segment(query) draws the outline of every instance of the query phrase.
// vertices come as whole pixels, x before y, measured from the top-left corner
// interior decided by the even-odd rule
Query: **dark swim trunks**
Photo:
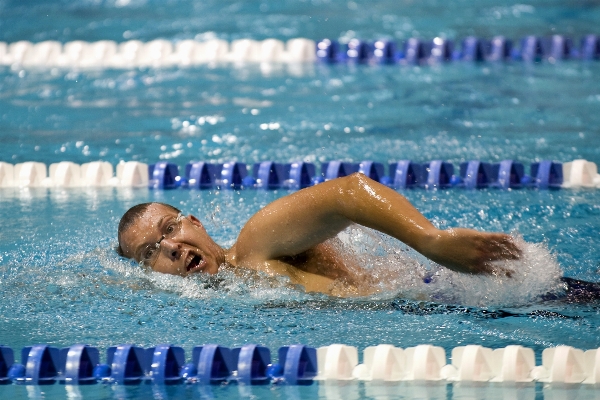
[[[567,277],[562,277],[561,280],[565,285],[566,287],[564,291],[557,293],[549,293],[543,296],[543,300],[557,300],[572,303],[585,303],[594,302],[600,300],[600,283],[596,282],[590,282]]]

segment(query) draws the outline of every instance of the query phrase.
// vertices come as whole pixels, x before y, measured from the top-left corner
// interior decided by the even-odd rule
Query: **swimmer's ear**
[[[190,220],[190,221],[193,224],[201,228],[203,228],[203,225],[198,218],[191,214],[186,217]]]

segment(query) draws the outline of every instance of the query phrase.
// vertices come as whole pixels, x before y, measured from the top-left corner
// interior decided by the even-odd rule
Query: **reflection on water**
[[[409,399],[440,400],[452,399],[459,400],[474,400],[478,399],[505,400],[566,399],[598,399],[597,389],[592,385],[554,385],[536,383],[526,384],[511,384],[463,382],[456,383],[436,382],[369,382],[347,381],[345,382],[321,382],[306,386],[269,385],[265,386],[248,386],[233,384],[212,386],[192,385],[173,385],[167,386],[143,385],[125,386],[111,385],[73,386],[56,384],[49,386],[34,386],[18,385],[0,386],[0,395],[4,398],[29,400],[48,399],[107,399],[122,400],[136,398],[163,400],[188,398],[195,399],[277,398],[293,400],[307,399],[336,400],[368,399],[379,400]]]
[[[73,386],[56,384],[49,386],[28,386],[24,385],[0,386],[0,394],[4,398],[29,400],[50,399],[107,399],[122,400],[136,398],[163,400],[187,398],[194,399],[279,398],[294,400],[306,399],[337,400],[366,399],[381,400],[408,399],[439,400],[453,399],[458,400],[475,400],[480,399],[499,400],[572,399],[595,399],[600,398],[594,385],[565,385],[532,383],[528,384],[472,382],[449,383],[443,382],[368,382],[348,381],[342,382],[313,383],[309,386],[287,386],[283,385],[249,386],[233,384],[212,386],[188,385],[157,386],[153,385],[122,386],[112,385]]]

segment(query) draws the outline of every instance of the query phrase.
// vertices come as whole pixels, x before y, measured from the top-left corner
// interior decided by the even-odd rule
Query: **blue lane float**
[[[271,364],[271,360],[270,349],[266,347],[253,344],[247,344],[240,348],[235,348],[232,350],[234,359],[238,361],[234,363],[237,365],[237,373],[236,377],[238,382],[249,385],[262,385],[270,383],[270,378],[266,372]]]
[[[59,349],[57,348],[45,345],[36,345],[31,347],[27,347],[22,350],[22,359],[25,366],[25,384],[40,385],[53,384],[59,378],[60,370]]]
[[[150,365],[145,369],[149,371],[148,377],[152,383],[161,385],[176,384],[182,382],[182,377],[180,372],[183,368],[185,364],[185,352],[183,348],[167,344],[162,344],[153,348],[147,349],[147,360],[150,360]]]
[[[495,181],[494,172],[491,164],[476,160],[471,161],[460,164],[460,176],[462,183],[466,189],[479,189],[488,187]]]
[[[399,59],[398,57],[397,46],[395,42],[386,40],[379,40],[373,43],[373,59],[376,63],[381,64],[392,64],[396,63]]]
[[[61,380],[64,384],[83,385],[96,383],[96,377],[94,373],[94,368],[100,364],[99,352],[97,348],[82,344],[74,345],[69,348],[61,349],[60,354],[60,366],[64,366],[63,371],[63,376]]]
[[[206,344],[208,345],[194,347],[192,359],[193,363],[196,367],[197,374],[195,380],[202,384],[218,384],[227,381],[231,376],[235,368],[235,362],[234,355],[229,348],[215,344]]]
[[[110,367],[110,375],[107,380],[108,382],[126,385],[137,384],[143,380],[147,371],[147,355],[145,350],[141,347],[129,344],[126,344],[107,348],[107,363]]]
[[[220,189],[231,190],[242,189],[244,181],[248,173],[246,164],[239,162],[228,162],[223,164],[221,172],[220,177],[216,182],[216,187]]]
[[[403,189],[414,188],[420,185],[424,184],[425,180],[422,166],[421,165],[410,160],[402,160],[389,165],[391,187],[397,189]]]
[[[600,37],[590,34],[581,39],[580,56],[582,60],[596,60],[600,59]]]
[[[555,35],[549,38],[542,38],[542,53],[548,60],[553,62],[556,61],[573,58],[578,56],[576,49],[574,48],[572,39],[570,38],[559,35]]]
[[[460,60],[470,62],[475,62],[484,61],[486,58],[486,43],[482,40],[473,36],[465,38],[462,42],[462,54],[460,54]]]
[[[324,39],[317,43],[316,48],[316,58],[320,61],[326,63],[335,63],[344,59],[340,53],[339,47],[340,47],[338,42],[327,39]]]
[[[59,356],[59,349],[41,344],[23,348],[21,354],[22,364],[14,363],[8,370],[7,377],[15,383],[38,385],[54,384],[58,379],[61,372],[59,368],[60,363]]]
[[[562,164],[553,162],[548,160],[545,160],[538,163],[532,163],[530,168],[531,176],[533,180],[533,185],[540,189],[556,189],[560,188],[564,181]]]
[[[9,376],[9,369],[14,363],[14,354],[12,348],[6,346],[0,345],[0,385],[7,384],[11,382],[11,378]]]
[[[362,161],[359,165],[358,172],[359,172],[376,181],[381,182],[385,175],[384,168],[383,164],[381,163],[370,161]]]
[[[494,62],[505,61],[510,60],[512,56],[513,52],[513,44],[512,40],[508,39],[503,36],[495,36],[490,42],[487,50],[484,57],[486,61]]]
[[[220,178],[223,165],[221,164],[215,164],[199,161],[192,161],[185,166],[185,175],[184,186],[193,189],[211,189],[217,186],[217,178]]]
[[[541,61],[543,55],[543,51],[542,42],[540,38],[536,36],[526,36],[521,41],[520,58],[524,61],[530,62]]]
[[[340,161],[331,161],[321,164],[321,174],[326,181],[350,175],[353,173],[358,172],[359,168],[359,164],[355,163],[346,162]]]
[[[162,190],[169,189],[173,189],[179,186],[181,178],[179,172],[178,166],[172,163],[164,162],[160,162],[148,165],[149,184],[149,188]]]
[[[418,64],[422,61],[428,56],[429,50],[425,43],[419,39],[415,38],[410,38],[405,42],[404,47],[404,54],[398,54],[397,59],[409,64]]]
[[[432,40],[430,46],[430,58],[432,62],[437,63],[441,63],[453,60],[454,52],[454,42],[451,40],[438,37]]]
[[[358,39],[352,39],[347,43],[346,57],[348,61],[356,63],[366,63],[373,59],[373,52],[372,45]]]
[[[258,189],[270,190],[279,189],[283,184],[286,179],[284,170],[287,168],[282,164],[271,161],[265,161],[260,163],[255,163],[253,167],[253,175],[256,179],[255,186]],[[289,170],[289,165],[287,169]]]
[[[399,46],[393,41],[376,41],[371,44],[355,38],[344,44],[328,38],[317,43],[317,60],[329,63],[352,62],[366,64],[396,63],[409,65],[430,64],[437,64],[453,61],[476,62],[522,61],[531,63],[545,61],[554,62],[571,59],[592,60],[600,59],[600,38],[596,35],[591,34],[583,37],[578,45],[569,37],[558,35],[544,37],[532,35],[526,36],[517,41],[518,46],[514,46],[512,40],[502,36],[497,36],[490,39],[470,36],[458,41],[461,47],[455,46],[455,40],[439,37],[430,40],[419,38],[410,38],[406,40]]]
[[[285,384],[294,385],[306,385],[312,383],[313,379],[318,375],[318,367],[317,352],[315,348],[310,347],[303,345],[292,345],[281,347],[278,352],[279,360],[279,366],[272,367],[273,372],[277,371],[279,374],[273,376],[282,379]]]
[[[454,172],[454,168],[452,164],[441,160],[433,160],[425,167],[426,179],[425,188],[430,189],[443,189],[448,188],[452,186],[452,179]]]
[[[315,172],[316,170],[314,164],[305,162],[294,162],[289,165],[289,172],[286,179],[285,184],[285,188],[293,190],[297,190],[311,186],[315,177]]]
[[[503,160],[500,164],[496,164],[493,166],[494,170],[495,181],[494,183],[496,187],[503,189],[517,189],[529,184],[531,180],[525,176],[523,164],[512,160]]]

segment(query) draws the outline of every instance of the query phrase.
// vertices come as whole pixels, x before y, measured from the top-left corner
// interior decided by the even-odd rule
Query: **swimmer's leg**
[[[573,303],[586,303],[600,300],[600,282],[590,282],[567,277],[562,277],[560,281],[566,285],[566,289],[564,293],[556,298],[563,301]]]

